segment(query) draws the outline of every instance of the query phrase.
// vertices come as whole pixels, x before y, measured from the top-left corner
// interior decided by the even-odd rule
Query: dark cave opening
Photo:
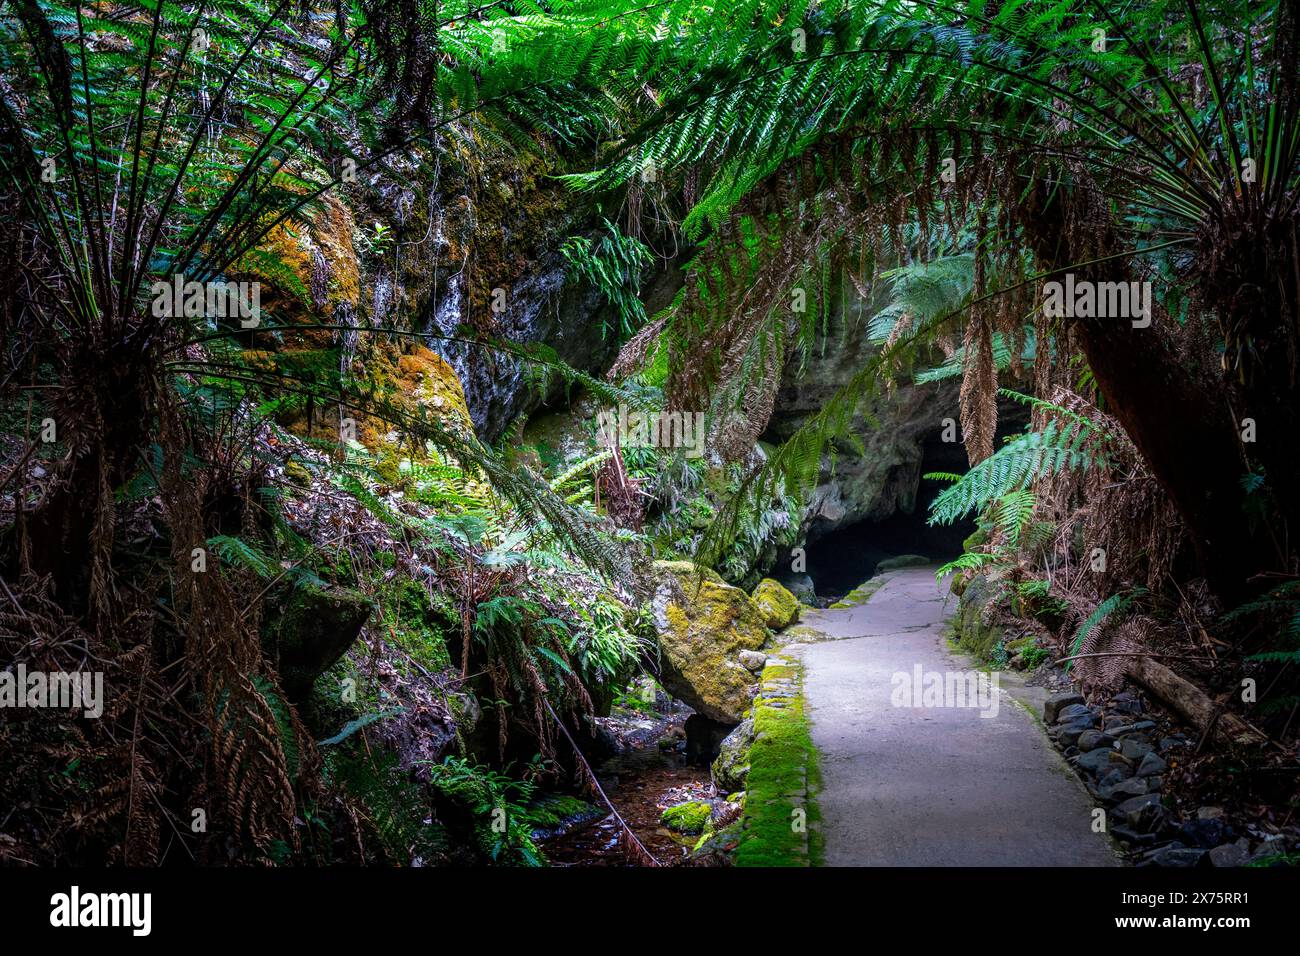
[[[963,473],[969,466],[961,443],[942,441],[942,432],[936,431],[923,441],[919,481],[911,513],[900,511],[879,520],[865,520],[833,530],[810,541],[806,548],[807,572],[812,579],[819,597],[833,599],[841,597],[874,575],[880,561],[904,555],[923,555],[939,565],[962,554],[964,540],[977,528],[973,518],[949,525],[931,526],[927,524],[929,504],[948,484],[922,477],[931,472]]]

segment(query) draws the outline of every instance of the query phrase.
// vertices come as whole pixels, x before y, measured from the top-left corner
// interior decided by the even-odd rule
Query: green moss
[[[669,829],[680,833],[693,835],[703,833],[709,821],[712,811],[711,805],[705,801],[689,801],[667,808],[662,815],[661,822]]]
[[[750,770],[746,785],[744,831],[736,854],[736,866],[809,866],[820,851],[815,838],[819,816],[812,798],[818,783],[816,756],[801,689],[789,696],[777,698],[761,697],[754,706],[756,739],[750,751]],[[762,679],[765,686],[776,680],[802,681],[802,668],[796,665],[771,665],[764,670]]]
[[[384,602],[384,621],[397,644],[427,669],[434,670],[449,666],[450,659],[445,640],[447,628],[455,625],[455,620],[440,607],[434,607],[424,586],[410,579],[403,579],[389,599]]]
[[[606,811],[591,803],[570,795],[548,793],[543,795],[527,806],[526,815],[534,839],[539,840],[561,833],[577,825],[602,818]]]
[[[770,578],[764,578],[755,588],[752,594],[752,600],[759,609],[768,627],[775,629],[786,628],[798,618],[800,607],[798,599],[787,589],[778,582]]]
[[[914,554],[907,554],[885,559],[878,563],[876,567],[877,575],[888,571],[928,566],[935,562],[926,556]]]
[[[840,601],[831,605],[832,608],[840,609],[854,607],[865,603],[885,584],[885,579],[880,576],[875,576],[856,588],[848,594]]]

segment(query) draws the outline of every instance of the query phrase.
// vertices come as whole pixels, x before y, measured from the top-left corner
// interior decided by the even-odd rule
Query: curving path
[[[1086,866],[1119,865],[1106,836],[1091,831],[1093,802],[1033,719],[1002,686],[984,718],[976,708],[894,706],[895,673],[914,673],[971,671],[971,663],[949,651],[943,626],[951,610],[935,582],[933,569],[914,568],[888,574],[879,590],[859,606],[805,613],[803,623],[821,634],[800,651],[805,667],[805,690],[814,743],[820,755],[821,787],[818,796],[825,864],[896,866]]]

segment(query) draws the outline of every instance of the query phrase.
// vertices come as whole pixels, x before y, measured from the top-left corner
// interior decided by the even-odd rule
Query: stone
[[[1125,718],[1116,718],[1105,722],[1104,728],[1106,732],[1111,734],[1118,738],[1128,734],[1147,730],[1155,727],[1154,721],[1132,721]]]
[[[1090,729],[1080,734],[1077,746],[1080,751],[1090,751],[1099,748],[1110,747],[1114,742],[1114,738],[1101,731]]]
[[[1149,777],[1161,774],[1167,769],[1167,763],[1153,752],[1148,752],[1142,759],[1138,766],[1137,773],[1138,777]]]
[[[1136,695],[1128,692],[1124,692],[1114,696],[1108,704],[1108,709],[1116,713],[1135,715],[1142,713],[1142,704]]]
[[[1078,719],[1054,728],[1054,732],[1058,740],[1063,747],[1076,746],[1082,734],[1093,727],[1095,721],[1092,717]]]
[[[1067,706],[1084,704],[1084,697],[1077,693],[1064,693],[1048,697],[1043,703],[1043,719],[1045,723],[1050,724],[1057,722],[1060,711]]]
[[[906,554],[881,560],[876,564],[875,573],[880,574],[890,571],[916,567],[922,567],[941,562],[934,562],[931,558],[917,554]]]
[[[815,583],[811,576],[806,573],[789,573],[778,577],[779,582],[802,603],[815,606],[817,601],[817,596],[815,588]]]
[[[1236,867],[1243,866],[1250,861],[1249,843],[1243,838],[1234,843],[1223,844],[1208,851],[1211,864],[1216,867]]]
[[[755,677],[740,660],[741,651],[760,651],[771,637],[759,609],[744,591],[725,583],[713,572],[699,573],[691,562],[656,562],[652,608],[661,665],[660,685],[704,717],[731,726],[738,724],[751,703]]]
[[[1145,779],[1134,777],[1119,782],[1109,787],[1100,788],[1099,795],[1105,801],[1120,803],[1131,798],[1144,795],[1149,792],[1148,783]]]
[[[1119,751],[1128,759],[1136,762],[1151,753],[1155,749],[1145,737],[1129,736],[1121,739]]]
[[[1198,819],[1183,822],[1178,829],[1179,837],[1184,843],[1208,849],[1217,845],[1221,842],[1224,834],[1224,826],[1220,819]]]
[[[1080,755],[1077,762],[1077,766],[1094,776],[1100,776],[1117,764],[1125,763],[1120,755],[1112,750],[1103,748],[1091,750]]]
[[[1060,708],[1056,716],[1056,722],[1064,724],[1085,718],[1095,722],[1095,716],[1091,710],[1084,704],[1080,703],[1073,703]]]
[[[686,802],[672,806],[663,811],[661,821],[664,826],[673,831],[689,835],[697,835],[703,832],[712,814],[712,807],[709,802],[700,800]]]
[[[749,767],[749,751],[754,739],[754,722],[752,717],[744,719],[721,743],[718,756],[711,765],[711,775],[715,786],[720,793],[729,794],[744,790]]]
[[[1250,857],[1251,862],[1256,862],[1280,855],[1286,852],[1286,841],[1278,835],[1269,835],[1255,848]]]
[[[1115,809],[1115,814],[1130,826],[1143,831],[1152,831],[1165,813],[1158,794],[1147,794],[1133,797],[1120,803]]]
[[[1200,820],[1222,820],[1224,816],[1224,811],[1222,807],[1206,805],[1197,809],[1196,818]]]
[[[290,700],[296,702],[304,699],[310,691],[314,681],[338,660],[354,642],[374,609],[374,603],[358,591],[342,587],[286,586],[275,590],[266,602],[262,630],[262,643],[269,657],[276,662],[283,689]]]
[[[1206,851],[1202,849],[1185,847],[1177,844],[1173,844],[1155,850],[1148,858],[1150,863],[1156,866],[1176,868],[1187,868],[1197,866],[1206,855]]]
[[[800,610],[799,599],[776,580],[764,577],[754,589],[751,600],[757,605],[766,625],[773,630],[783,629],[796,621]]]
[[[1099,786],[1104,787],[1112,786],[1132,776],[1132,769],[1127,763],[1123,762],[1110,765],[1102,776],[1099,782]],[[1151,789],[1148,785],[1147,792]]]
[[[1158,838],[1155,834],[1141,833],[1124,826],[1120,825],[1111,828],[1110,832],[1112,836],[1127,843],[1142,847],[1154,845]]]
[[[752,673],[757,674],[761,672],[767,661],[767,655],[759,651],[744,650],[739,653],[738,659],[743,666]]]

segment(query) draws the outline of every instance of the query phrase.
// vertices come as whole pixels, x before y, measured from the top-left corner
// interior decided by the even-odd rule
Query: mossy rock
[[[285,463],[285,473],[287,478],[294,484],[301,487],[310,487],[312,479],[312,475],[309,469],[299,461],[291,459]]]
[[[961,593],[956,615],[952,618],[953,641],[959,648],[983,662],[993,662],[1000,645],[1005,647],[1002,627],[985,621],[986,607],[996,596],[996,587],[979,575],[970,580]]]
[[[685,581],[699,577],[711,582],[724,585],[725,581],[719,573],[712,569],[702,565],[698,565],[688,560],[659,560],[654,562],[655,573],[668,572]]]
[[[306,586],[280,588],[268,600],[262,631],[263,646],[276,662],[283,687],[290,700],[302,700],[310,691],[315,679],[332,666],[354,642],[374,609],[374,603],[358,591],[339,587],[322,588]]]
[[[716,787],[720,793],[729,794],[744,791],[749,768],[749,752],[755,735],[753,718],[746,718],[722,741],[719,754],[711,766],[711,776]]]
[[[922,555],[912,554],[906,554],[885,559],[878,563],[875,570],[877,574],[889,571],[928,566],[935,563],[931,558]]]
[[[712,813],[711,803],[704,801],[689,801],[668,808],[663,812],[661,820],[664,826],[675,832],[690,835],[697,835],[703,833]]]
[[[454,424],[467,433],[473,433],[473,425],[461,382],[455,371],[445,359],[423,346],[416,346],[410,353],[401,355],[398,360],[398,387],[411,403],[442,424]]]
[[[778,582],[770,578],[764,578],[754,589],[752,599],[759,609],[768,627],[777,630],[787,627],[799,617],[800,604],[795,595]]]
[[[655,593],[652,607],[662,668],[661,683],[664,688],[708,719],[724,724],[737,725],[751,702],[754,676],[739,660],[742,650],[761,650],[771,637],[760,610],[743,590],[724,583],[716,574],[705,571],[702,575],[691,562],[655,562]]]

